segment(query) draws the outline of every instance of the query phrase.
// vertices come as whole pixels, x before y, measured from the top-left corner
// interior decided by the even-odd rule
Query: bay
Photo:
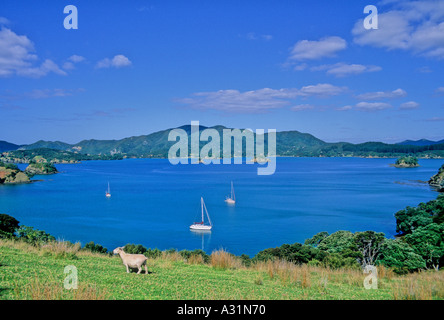
[[[187,250],[201,249],[210,254],[213,250],[224,249],[236,255],[245,254],[253,256],[261,250],[287,243],[301,242],[321,231],[332,233],[339,230],[359,231],[372,230],[383,233],[389,238],[395,235],[396,227],[395,212],[402,209],[435,199],[438,193],[424,183],[442,166],[443,160],[433,159],[420,159],[418,168],[397,168],[390,166],[396,159],[341,158],[277,158],[276,173],[269,176],[257,176],[258,164],[204,165],[171,165],[167,159],[128,159],[116,161],[85,161],[79,164],[56,164],[59,174],[47,176],[35,176],[39,181],[29,184],[0,186],[0,212],[9,214],[19,220],[21,224],[44,230],[59,239],[84,244],[90,241],[101,244],[110,250],[128,243],[141,244],[148,248]],[[200,197],[203,197],[214,226],[210,233],[197,233],[189,230],[189,225],[200,218]],[[233,181],[236,194],[236,204],[232,206],[226,204],[223,199],[230,194],[230,182]],[[110,199],[104,196],[109,181],[112,195]],[[18,165],[23,170],[27,165]]]

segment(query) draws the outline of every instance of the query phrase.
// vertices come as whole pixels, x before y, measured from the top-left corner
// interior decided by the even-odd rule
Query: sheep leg
[[[145,263],[145,270],[146,274],[148,274],[147,265]]]
[[[138,268],[138,270],[137,274],[141,274],[140,273],[142,269],[140,265]]]
[[[130,273],[128,265],[126,265],[127,273]]]

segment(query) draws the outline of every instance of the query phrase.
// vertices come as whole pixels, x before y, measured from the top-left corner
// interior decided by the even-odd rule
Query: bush
[[[381,264],[387,267],[392,268],[395,273],[400,274],[404,274],[426,268],[426,263],[424,259],[414,251],[415,250],[411,247],[401,239],[386,239],[382,246],[380,255],[377,261],[377,264]]]
[[[179,252],[179,253],[182,257],[188,261],[200,256],[201,257],[203,262],[207,264],[210,260],[210,256],[206,254],[203,250],[199,249],[196,249],[192,251],[187,250],[183,250]]]
[[[45,243],[56,240],[55,237],[49,234],[44,231],[35,229],[33,227],[25,226],[21,226],[17,229],[16,233],[18,238],[31,243]]]
[[[19,226],[19,221],[14,218],[13,217],[6,214],[0,214],[0,238],[9,238],[14,236],[14,233]]]
[[[154,249],[149,248],[144,254],[146,257],[151,258],[157,258],[162,256],[162,251],[156,248]]]
[[[86,250],[90,251],[94,253],[100,253],[105,254],[108,252],[107,248],[105,248],[101,245],[100,244],[96,244],[92,241],[86,244],[85,245],[83,249]]]
[[[125,253],[134,254],[145,254],[148,250],[147,248],[139,244],[137,245],[131,244],[127,244],[123,249]]]

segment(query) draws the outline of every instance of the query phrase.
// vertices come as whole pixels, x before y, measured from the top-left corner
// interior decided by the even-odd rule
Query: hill
[[[388,144],[380,142],[370,142],[355,144],[344,142],[328,143],[310,134],[293,130],[293,131],[276,132],[276,151],[278,156],[300,156],[311,157],[326,156],[345,157],[349,156],[366,157],[397,157],[412,154],[420,158],[429,157],[433,158],[444,157],[444,143],[424,144]],[[84,140],[75,144],[69,144],[58,141],[53,142],[42,140],[29,145],[21,146],[19,150],[50,149],[88,155],[105,155],[109,156],[118,155],[126,157],[155,158],[167,158],[170,147],[176,142],[168,141],[168,136],[171,129],[166,129],[146,135],[130,137],[118,140]],[[219,125],[211,127],[200,126],[200,131],[209,128],[216,130],[221,138],[220,146],[222,151],[222,145],[223,130],[229,128]],[[178,127],[188,133],[190,140],[191,125]],[[264,139],[267,146],[268,134],[265,132]],[[206,143],[200,142],[201,147]],[[255,140],[258,135],[254,134]]]
[[[0,300],[7,300],[72,300],[76,299],[87,300],[270,300],[298,300],[303,299],[330,300],[334,299],[363,300],[422,299],[443,299],[444,295],[443,287],[444,273],[431,271],[399,276],[382,267],[378,271],[378,290],[368,290],[364,288],[363,283],[365,276],[361,270],[351,270],[343,269],[335,270],[305,265],[301,266],[280,261],[268,261],[246,267],[223,251],[213,252],[208,263],[193,256],[186,258],[174,251],[164,251],[157,257],[148,259],[148,274],[127,273],[119,257],[85,251],[78,246],[63,242],[53,242],[43,246],[27,244],[23,242],[0,239],[1,272],[0,283]],[[67,275],[63,271],[65,266],[75,265],[79,280],[77,291],[64,289],[63,285]]]
[[[20,145],[18,145],[4,141],[0,141],[0,152],[10,151],[12,150],[16,150],[22,146]]]
[[[444,139],[437,141],[433,141],[425,139],[422,139],[418,140],[406,140],[396,144],[403,145],[408,145],[421,146],[425,146],[438,144],[442,144],[444,143]]]

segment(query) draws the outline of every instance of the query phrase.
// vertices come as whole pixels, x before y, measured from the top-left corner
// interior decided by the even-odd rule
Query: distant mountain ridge
[[[394,157],[407,154],[414,154],[420,157],[444,157],[444,140],[437,142],[426,140],[413,141],[409,140],[395,144],[390,144],[379,142],[368,142],[357,144],[345,142],[328,143],[308,133],[304,133],[295,130],[291,131],[276,132],[276,154],[280,156],[374,156]],[[21,146],[0,141],[0,147],[3,147],[2,152],[9,148],[16,150],[50,149],[90,155],[123,155],[127,157],[140,157],[167,158],[169,149],[176,141],[168,141],[168,135],[173,128],[156,132],[146,135],[136,136],[115,140],[99,140],[93,139],[83,140],[75,144],[70,144],[58,141],[38,141],[32,144]],[[223,129],[230,129],[220,125],[209,127],[199,125],[200,131],[210,128],[220,133],[222,148]],[[191,125],[185,125],[177,128],[186,131],[190,136],[191,130]],[[268,135],[264,134],[265,146],[267,146]],[[202,147],[207,142],[201,142]]]
[[[3,152],[12,150],[16,150],[22,146],[20,145],[18,145],[4,141],[0,141],[0,153]]]
[[[439,144],[443,144],[444,143],[444,139],[437,141],[433,141],[425,139],[422,139],[418,140],[406,140],[398,143],[396,144],[403,145],[408,145],[423,146]]]

